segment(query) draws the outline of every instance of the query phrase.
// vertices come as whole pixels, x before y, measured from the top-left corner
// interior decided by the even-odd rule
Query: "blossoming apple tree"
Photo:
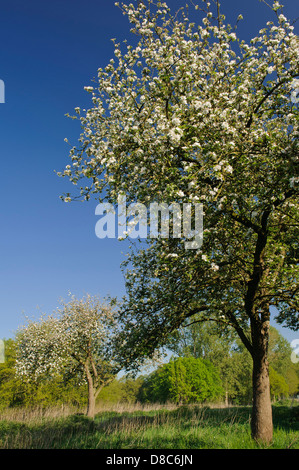
[[[102,302],[98,299],[89,296],[79,300],[73,297],[58,310],[55,315],[42,317],[39,321],[29,321],[27,326],[21,328],[18,334],[18,346],[17,373],[25,379],[34,380],[59,373],[64,375],[76,377],[87,382],[88,388],[88,406],[87,415],[93,418],[95,411],[95,401],[102,388],[114,379],[120,368],[119,363],[116,359],[115,346],[115,340],[117,333],[117,316],[112,304]]]
[[[127,274],[127,299],[122,313],[127,325],[123,332],[125,338],[130,330],[128,346],[132,361],[141,354],[148,355],[164,344],[170,332],[194,318],[234,327],[253,359],[253,389],[252,434],[255,439],[271,442],[273,430],[270,397],[267,353],[271,307],[276,307],[279,321],[294,329],[298,328],[298,263],[298,103],[294,89],[299,72],[299,42],[293,27],[284,15],[281,5],[276,0],[269,12],[270,20],[249,43],[238,39],[237,30],[226,24],[218,2],[215,9],[206,1],[192,12],[195,22],[190,20],[191,8],[172,14],[166,3],[149,1],[120,6],[129,20],[136,38],[132,45],[115,43],[115,56],[104,69],[99,69],[95,87],[86,87],[91,96],[92,105],[85,113],[76,107],[76,117],[81,120],[82,130],[78,145],[70,148],[71,161],[62,174],[80,188],[79,198],[88,199],[94,194],[101,201],[116,203],[119,193],[125,193],[128,199],[146,204],[154,201],[168,203],[202,203],[204,211],[203,243],[200,250],[184,249],[183,238],[149,240],[146,248],[131,252]],[[73,197],[66,193],[65,200],[70,201]]]

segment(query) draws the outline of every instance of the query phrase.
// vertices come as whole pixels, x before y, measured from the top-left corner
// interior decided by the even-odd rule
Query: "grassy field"
[[[99,411],[94,420],[80,414],[71,414],[65,410],[31,412],[24,410],[20,410],[13,412],[0,413],[0,449],[6,449],[254,449],[262,447],[252,441],[250,434],[250,407],[218,408],[197,406],[165,407],[158,406],[150,407],[133,406]],[[273,443],[266,448],[277,449],[299,449],[299,405],[293,407],[287,406],[273,406],[274,436]]]

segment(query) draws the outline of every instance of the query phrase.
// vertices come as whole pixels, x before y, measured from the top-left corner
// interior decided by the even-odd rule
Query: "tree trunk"
[[[94,418],[95,414],[95,393],[93,381],[92,377],[88,368],[88,362],[85,366],[86,375],[87,379],[88,387],[88,397],[87,416],[93,418]]]
[[[253,357],[253,373],[252,377],[253,391],[253,401],[251,427],[252,436],[256,441],[266,443],[266,444],[271,442],[273,437],[273,430],[272,411],[270,393],[269,366],[267,357],[269,330],[269,321],[262,322],[258,321],[252,325]]]
[[[88,399],[87,416],[93,418],[94,418],[95,414],[95,397],[94,390],[92,385],[90,386],[88,382]]]
[[[228,398],[228,392],[226,388],[225,397],[225,403],[226,409],[229,405]]]

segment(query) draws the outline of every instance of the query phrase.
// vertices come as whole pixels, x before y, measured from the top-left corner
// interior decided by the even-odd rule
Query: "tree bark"
[[[225,403],[226,409],[229,405],[228,398],[228,391],[226,388],[225,395]]]
[[[252,436],[256,441],[268,444],[272,441],[273,433],[272,408],[270,394],[269,366],[267,357],[268,351],[270,320],[269,303],[265,300],[261,302],[260,298],[267,299],[265,287],[261,286],[261,281],[267,277],[267,268],[265,264],[265,253],[268,235],[267,230],[268,219],[270,214],[270,209],[266,209],[263,213],[261,219],[261,228],[257,231],[258,235],[255,249],[252,275],[248,284],[245,300],[245,306],[247,314],[250,319],[251,331],[251,351],[253,362],[252,384],[253,388],[253,401],[251,427]]]
[[[92,385],[91,383],[91,387],[88,382],[88,399],[87,416],[93,418],[94,418],[95,414],[95,397],[94,390]]]
[[[268,444],[273,440],[273,431],[272,410],[270,392],[269,367],[267,356],[269,333],[269,321],[254,321],[252,325],[253,359],[253,372],[252,376],[253,394],[253,400],[251,426],[252,437],[257,441]]]
[[[94,387],[93,380],[88,367],[88,362],[86,365],[85,363],[85,368],[88,386],[88,397],[87,416],[93,418],[94,418],[95,414],[95,392]]]

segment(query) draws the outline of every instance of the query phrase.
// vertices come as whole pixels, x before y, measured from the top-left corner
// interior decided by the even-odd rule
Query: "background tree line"
[[[249,353],[231,331],[219,335],[215,327],[207,324],[194,323],[179,330],[169,339],[168,348],[173,354],[169,362],[162,365],[149,374],[133,378],[129,376],[118,376],[110,383],[102,389],[97,398],[98,402],[159,403],[167,402],[184,403],[223,401],[233,404],[250,404],[252,400],[252,385],[251,381],[252,361]],[[27,382],[16,374],[16,357],[17,341],[11,338],[5,341],[5,363],[0,364],[0,408],[23,406],[40,406],[44,407],[61,405],[86,406],[88,399],[86,391],[87,386],[78,376],[50,375],[44,374],[39,381]],[[269,349],[271,397],[273,401],[295,396],[299,393],[299,365],[291,361],[291,345],[275,328],[271,327]]]

